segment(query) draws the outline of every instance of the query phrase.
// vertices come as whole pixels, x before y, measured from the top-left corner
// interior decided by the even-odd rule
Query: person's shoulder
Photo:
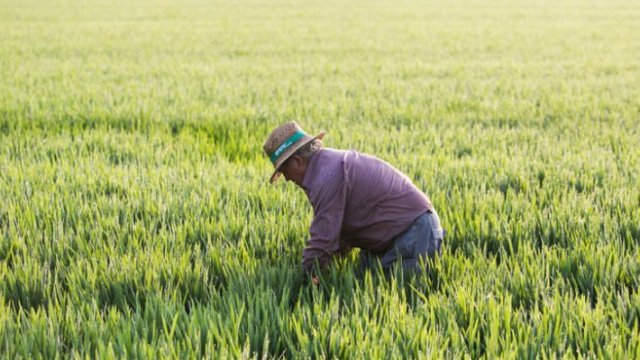
[[[327,168],[333,168],[339,164],[343,164],[348,167],[351,163],[382,163],[386,164],[385,161],[373,155],[365,153],[355,149],[344,149],[322,148],[317,155],[319,155],[318,158],[319,167],[326,169]]]
[[[352,149],[342,151],[345,162],[383,162],[383,160],[373,155],[366,153],[353,149]]]
[[[323,153],[327,158],[344,160],[357,158],[363,156],[367,156],[366,154],[362,153],[357,150],[353,149],[342,149],[326,148],[322,148]]]
[[[343,157],[348,151],[349,150],[344,150],[325,147],[324,147],[319,150],[319,154],[322,154],[323,157],[332,158]]]
[[[343,162],[346,151],[329,148],[322,148],[314,155],[315,161],[312,157],[313,165],[312,175],[313,179],[310,179],[310,187],[318,187],[330,180],[341,175]]]

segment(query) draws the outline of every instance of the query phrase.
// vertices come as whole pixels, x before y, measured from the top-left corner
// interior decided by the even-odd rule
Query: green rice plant
[[[638,5],[625,0],[515,2],[350,1],[263,0],[66,2],[0,0],[0,231],[0,353],[2,358],[510,358],[640,358],[639,242],[640,238],[639,126]],[[326,130],[325,145],[376,154],[408,175],[432,200],[448,232],[443,255],[421,274],[361,270],[356,251],[319,276],[317,287],[302,273],[299,262],[313,214],[304,193],[292,184],[267,184],[272,167],[260,148],[270,129],[293,118],[310,132]]]

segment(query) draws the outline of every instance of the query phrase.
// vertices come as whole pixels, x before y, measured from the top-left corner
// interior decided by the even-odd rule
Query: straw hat
[[[322,132],[315,136],[311,136],[305,133],[299,125],[294,120],[276,128],[272,132],[264,143],[263,148],[266,154],[270,159],[273,164],[275,169],[270,179],[270,183],[275,183],[281,175],[279,169],[283,163],[301,147],[316,139],[322,139],[326,132]]]

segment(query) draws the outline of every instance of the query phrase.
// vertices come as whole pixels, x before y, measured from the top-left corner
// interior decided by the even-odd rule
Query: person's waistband
[[[398,238],[399,238],[409,231],[416,222],[422,217],[427,214],[433,214],[434,212],[433,208],[429,208],[424,212],[422,213],[418,216],[400,233],[393,237],[387,246],[379,253],[377,254],[383,254],[389,251],[395,244]]]

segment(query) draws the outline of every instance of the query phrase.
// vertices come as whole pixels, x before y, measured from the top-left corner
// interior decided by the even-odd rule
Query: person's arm
[[[334,256],[344,252],[346,248],[340,241],[340,235],[346,204],[346,185],[343,181],[343,176],[342,172],[337,172],[333,176],[323,183],[321,187],[313,194],[313,198],[310,198],[314,209],[314,217],[309,231],[310,237],[307,241],[302,253],[302,264],[307,271],[311,270],[316,260],[321,267],[325,267],[331,260]]]

